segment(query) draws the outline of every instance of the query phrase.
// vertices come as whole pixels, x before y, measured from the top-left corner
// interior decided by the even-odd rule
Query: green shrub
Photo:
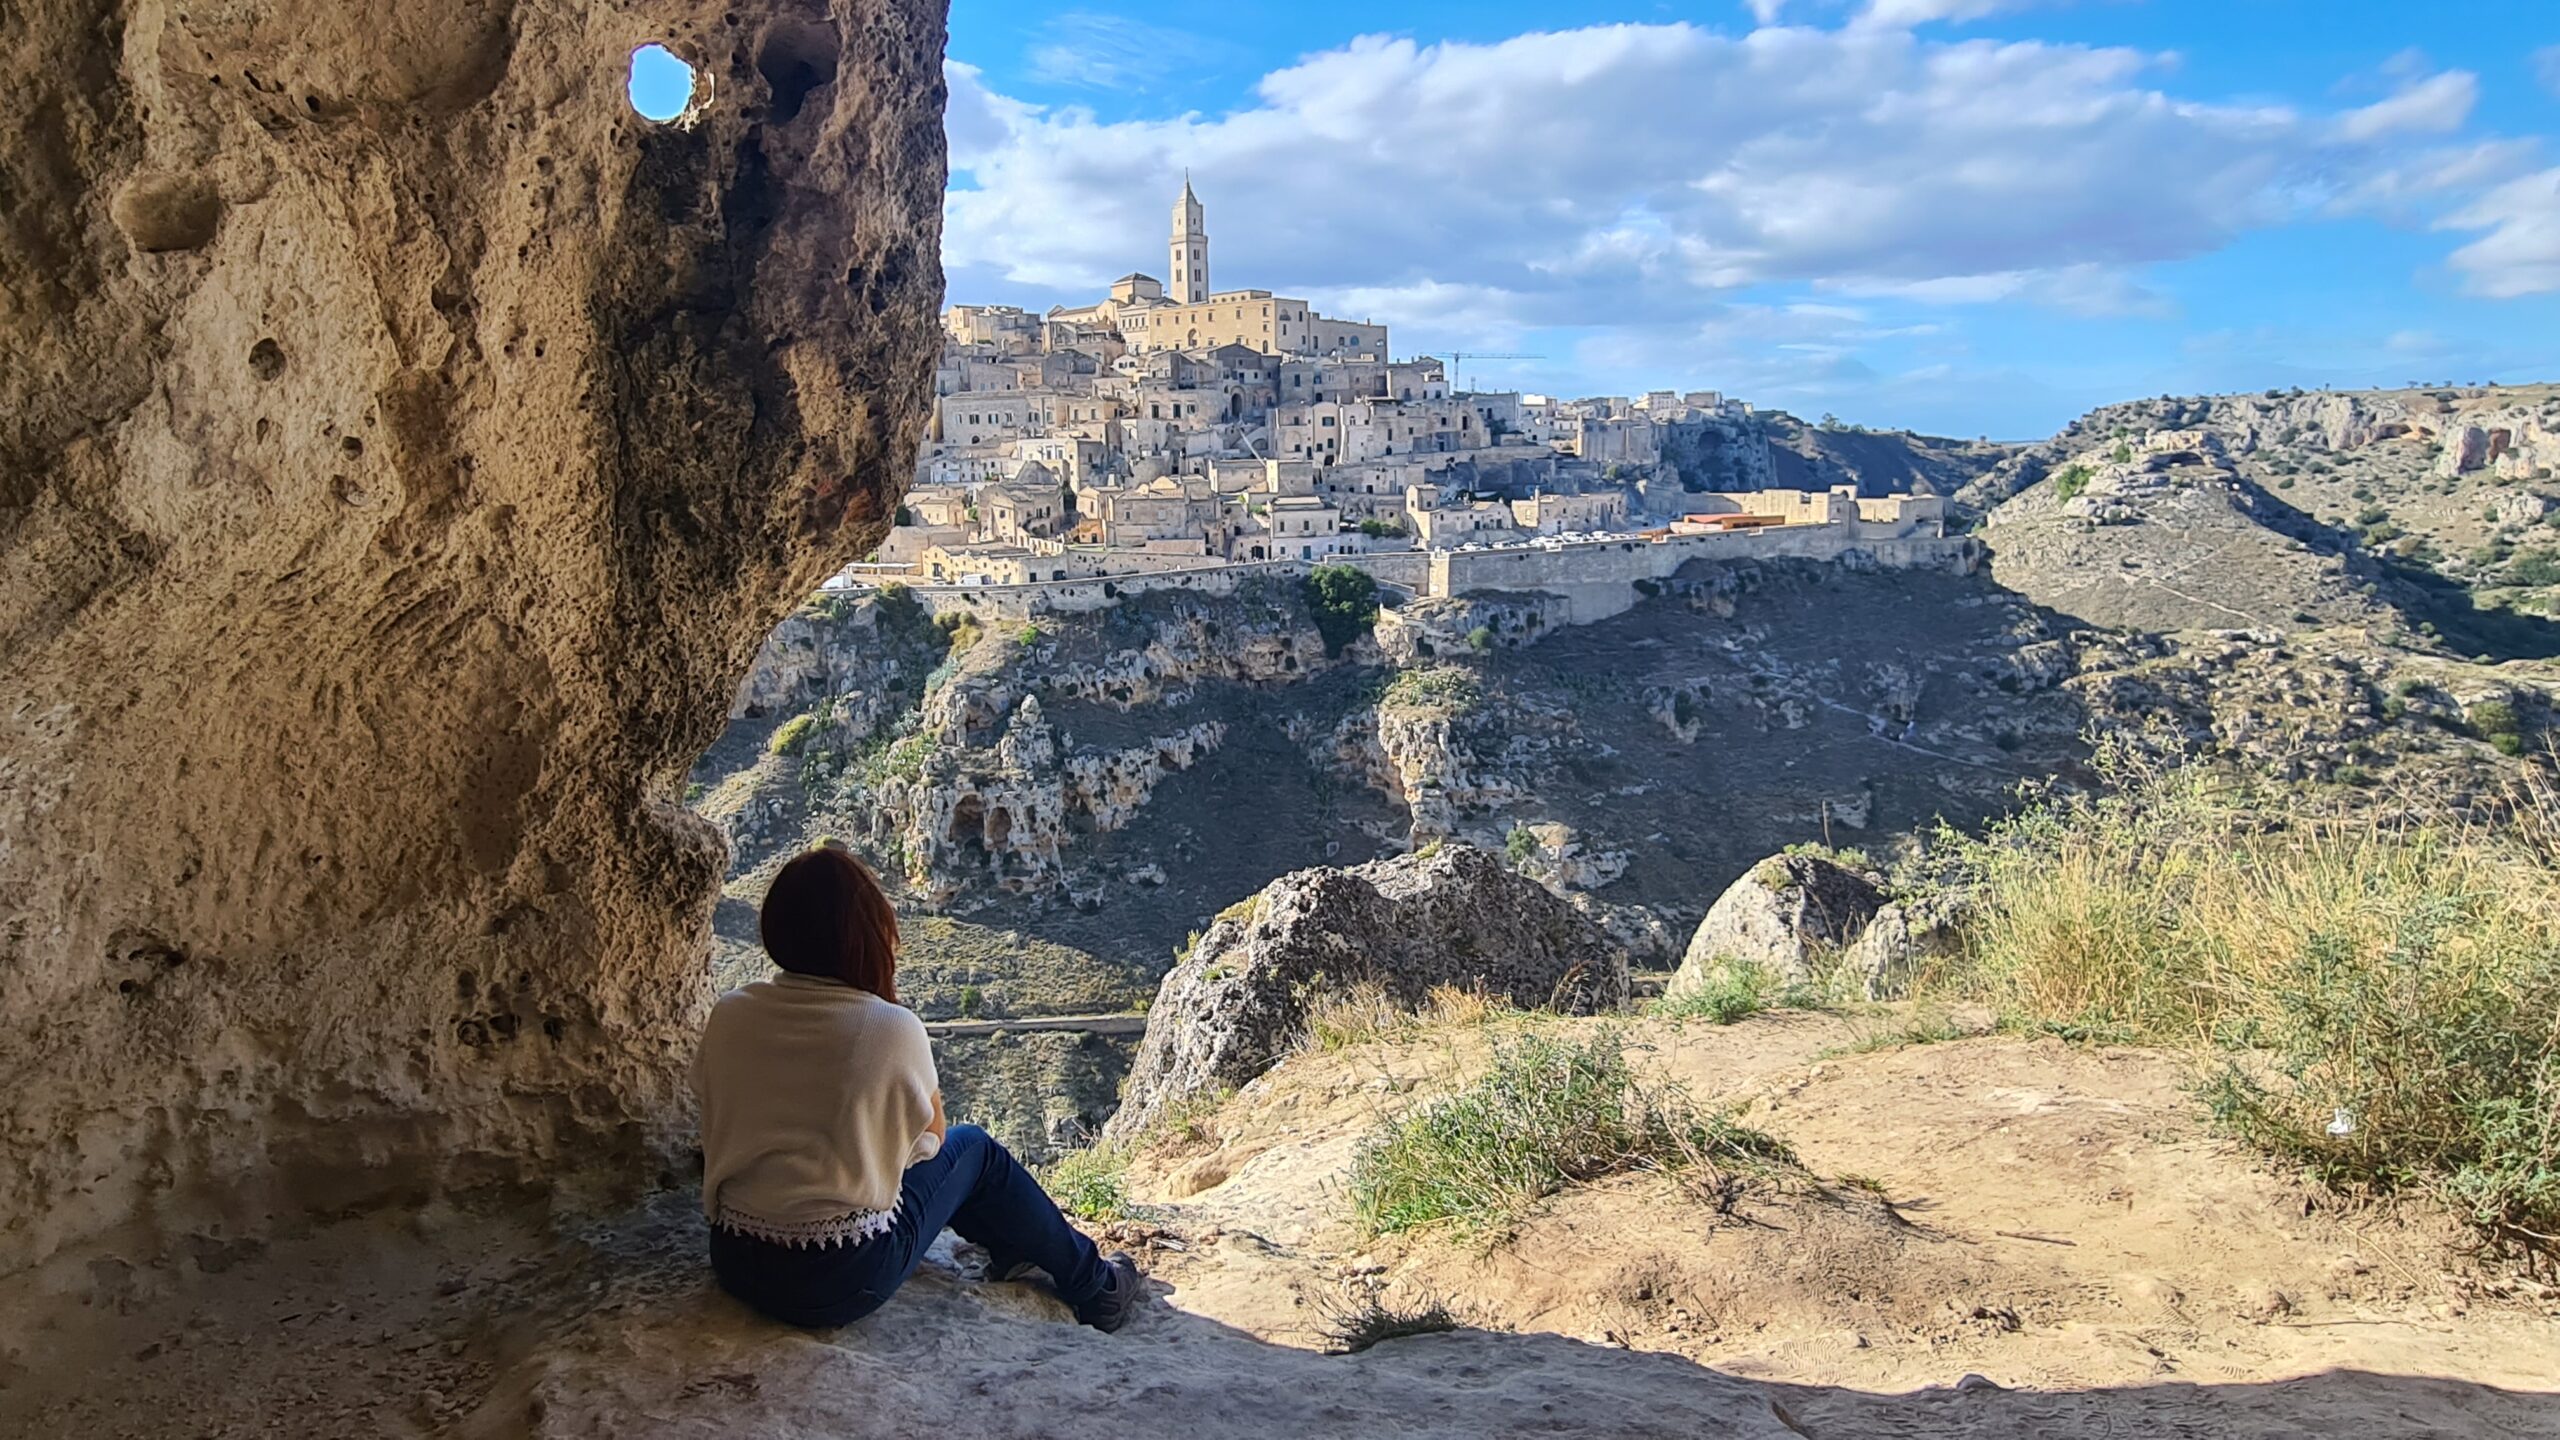
[[[2498,733],[2520,731],[2521,725],[2519,715],[2512,704],[2501,700],[2484,700],[2465,707],[2465,721],[2473,732],[2484,737]]]
[[[1730,1025],[1774,1006],[1780,989],[1776,977],[1759,964],[1727,960],[1714,966],[1701,985],[1658,1000],[1651,1008],[1652,1014],[1671,1019],[1704,1019],[1718,1025]]]
[[[1649,1087],[1632,1074],[1620,1036],[1606,1031],[1578,1039],[1532,1031],[1494,1043],[1490,1069],[1468,1085],[1431,1099],[1367,1137],[1355,1155],[1345,1186],[1353,1221],[1371,1236],[1446,1225],[1462,1233],[1500,1232],[1526,1215],[1537,1203],[1571,1185],[1634,1171],[1733,1166],[1751,1168],[1793,1163],[1790,1148],[1767,1134],[1742,1126],[1729,1113],[1697,1111],[1677,1089]]]
[[[2517,556],[2509,562],[2500,578],[2505,585],[2524,587],[2560,586],[2560,553],[2547,549],[2537,549]]]
[[[871,746],[856,759],[852,768],[863,783],[875,788],[886,783],[912,781],[920,776],[933,747],[929,736],[914,734]]]
[[[1063,1211],[1090,1221],[1107,1222],[1125,1218],[1132,1209],[1126,1192],[1127,1155],[1116,1145],[1096,1145],[1065,1152],[1036,1171],[1037,1178]]]
[[[2496,830],[2447,814],[2388,828],[2357,821],[2270,826],[2288,799],[2204,770],[2138,766],[2118,747],[2099,757],[2123,787],[2113,795],[2037,805],[1966,848],[1961,866],[1979,898],[1958,957],[1928,985],[1987,1003],[2020,1029],[2119,1037],[2191,1050],[2208,1074],[2201,1096],[2227,1130],[2344,1188],[2433,1190],[2496,1241],[2535,1248],[2560,1231],[2560,1075],[2560,873],[2551,863],[2560,802],[2539,789],[2519,798],[2516,820]]]
[[[1466,640],[1470,647],[1478,652],[1488,651],[1492,646],[1494,638],[1493,632],[1488,626],[1478,625],[1467,634]]]
[[[1482,701],[1481,684],[1473,671],[1457,665],[1430,665],[1398,672],[1383,692],[1380,703],[1387,708],[1455,713],[1475,709]]]
[[[1526,862],[1537,853],[1540,847],[1536,835],[1528,826],[1515,824],[1508,833],[1504,846],[1506,858],[1516,867]]]
[[[2133,451],[2128,443],[2119,443],[2111,453],[2112,460],[2118,464],[2129,464],[2133,459]]]
[[[2054,493],[2058,499],[2066,502],[2075,498],[2084,492],[2092,474],[2086,465],[2072,464],[2058,473],[2054,481]]]
[[[1311,571],[1304,583],[1305,599],[1329,656],[1337,656],[1374,626],[1379,606],[1376,581],[1365,571],[1349,565],[1322,565]]]
[[[768,753],[778,756],[798,753],[807,743],[815,732],[818,723],[814,713],[802,713],[787,720],[772,733],[767,742]]]

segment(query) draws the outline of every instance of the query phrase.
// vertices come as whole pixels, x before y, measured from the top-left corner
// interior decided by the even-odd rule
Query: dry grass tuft
[[[2560,806],[2541,777],[2519,788],[2507,817],[2495,823],[2404,804],[2390,823],[2292,815],[2281,798],[2209,770],[2144,762],[2120,747],[2102,756],[2118,786],[2106,797],[2048,801],[1957,851],[1979,903],[1962,952],[1931,984],[1993,1005],[2010,1025],[2078,1038],[2182,1046],[2203,1060],[2201,1094],[2224,1129],[2347,1190],[2431,1190],[2502,1247],[2551,1253],[2560,1237],[2560,873],[2552,863]]]
[[[1337,1294],[1317,1297],[1318,1327],[1328,1353],[1339,1355],[1359,1354],[1385,1341],[1456,1330],[1461,1323],[1443,1298],[1427,1294],[1405,1302],[1389,1300],[1379,1285],[1355,1281],[1346,1283]]]
[[[1406,1039],[1425,1029],[1478,1028],[1520,1014],[1505,1002],[1481,992],[1450,985],[1434,986],[1418,1009],[1399,1005],[1379,982],[1363,980],[1346,987],[1324,989],[1308,996],[1303,1047],[1318,1053],[1330,1053],[1358,1045]]]

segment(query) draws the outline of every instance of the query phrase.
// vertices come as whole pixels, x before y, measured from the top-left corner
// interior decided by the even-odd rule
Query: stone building
[[[1267,509],[1272,559],[1312,559],[1362,548],[1355,537],[1347,540],[1341,534],[1341,512],[1325,500],[1312,496],[1291,496],[1274,499]]]
[[[1514,523],[1523,531],[1540,535],[1600,532],[1624,528],[1628,515],[1627,497],[1622,489],[1610,488],[1589,493],[1573,494],[1538,493],[1508,502]]]
[[[1107,325],[1133,353],[1200,350],[1240,344],[1269,355],[1359,355],[1384,360],[1389,351],[1386,327],[1339,320],[1319,314],[1305,300],[1256,289],[1220,292],[1210,289],[1206,211],[1187,180],[1175,205],[1169,247],[1171,286],[1139,273],[1122,278],[1105,299],[1086,307],[1060,307],[1045,317],[1051,324]]]
[[[1511,508],[1499,501],[1465,501],[1412,511],[1408,518],[1417,539],[1430,548],[1439,549],[1470,543],[1499,543],[1520,538]]]
[[[1097,492],[1105,546],[1141,548],[1152,542],[1173,540],[1200,541],[1217,525],[1220,507],[1209,480],[1165,475],[1128,487]]]
[[[984,487],[978,497],[980,532],[992,540],[1009,541],[1052,537],[1066,528],[1065,501],[1056,477],[1035,463],[1024,466],[1013,480]]]

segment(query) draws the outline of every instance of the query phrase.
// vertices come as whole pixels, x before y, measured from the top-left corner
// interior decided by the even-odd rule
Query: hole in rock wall
[[[810,92],[835,80],[840,56],[840,43],[831,27],[813,23],[783,23],[766,36],[757,56],[757,69],[768,83],[772,119],[786,123],[799,115]]]
[[[627,94],[631,106],[643,118],[662,123],[680,119],[693,104],[698,81],[694,68],[661,44],[651,43],[636,48],[630,56]]]

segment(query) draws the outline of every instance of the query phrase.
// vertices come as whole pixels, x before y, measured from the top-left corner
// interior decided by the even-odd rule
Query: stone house
[[[1361,548],[1354,536],[1349,544],[1341,534],[1341,512],[1329,503],[1312,495],[1274,498],[1264,513],[1270,530],[1271,559],[1312,559]]]
[[[1050,538],[1066,528],[1065,500],[1057,480],[1046,468],[1035,463],[1024,466],[1014,479],[982,488],[978,495],[979,531],[993,541],[1016,542],[1031,538]]]
[[[1616,530],[1624,528],[1629,513],[1626,495],[1622,489],[1607,489],[1589,493],[1571,494],[1538,493],[1508,502],[1514,523],[1521,531],[1542,535]]]

